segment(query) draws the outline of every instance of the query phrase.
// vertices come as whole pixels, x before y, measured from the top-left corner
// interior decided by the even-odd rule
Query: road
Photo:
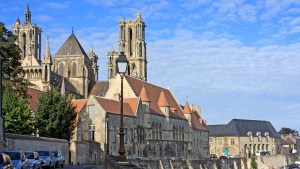
[[[64,169],[102,169],[106,168],[102,165],[78,165],[74,166],[65,166]]]

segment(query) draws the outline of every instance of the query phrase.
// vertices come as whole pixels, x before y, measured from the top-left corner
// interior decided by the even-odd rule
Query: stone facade
[[[142,18],[140,13],[138,11],[136,18],[133,20],[119,20],[119,29],[120,27],[119,34],[119,51],[124,51],[124,52],[129,63],[126,74],[133,77],[143,80],[147,81],[147,59],[146,50],[145,33],[145,29],[146,25]],[[115,62],[119,55],[120,54],[113,49],[108,52],[108,61],[107,63],[108,79],[114,78],[117,74],[117,68]]]
[[[256,151],[268,151],[272,155],[280,153],[280,137],[270,122],[264,121],[254,120],[250,120],[234,119],[225,125],[207,125],[210,132],[209,140],[210,148],[210,153],[219,156],[242,157],[249,157],[255,155]]]
[[[22,68],[24,69],[25,73],[24,77],[29,80],[30,83],[36,86],[39,90],[44,91],[49,89],[53,85],[60,87],[65,86],[66,94],[67,94],[74,98],[87,98],[88,94],[89,88],[98,78],[98,67],[97,63],[98,57],[91,48],[88,54],[85,52],[73,32],[70,36],[57,52],[53,58],[52,57],[50,51],[50,47],[48,38],[46,43],[45,52],[43,59],[41,57],[41,47],[42,29],[35,24],[31,23],[31,14],[28,4],[24,16],[25,19],[22,25],[18,17],[17,21],[13,27],[13,31],[17,37],[16,43],[20,48],[22,52]],[[64,85],[61,85],[64,81]]]

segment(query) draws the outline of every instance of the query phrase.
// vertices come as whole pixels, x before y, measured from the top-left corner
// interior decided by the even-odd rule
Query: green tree
[[[30,107],[25,100],[16,93],[13,88],[12,83],[5,83],[4,87],[2,104],[2,111],[5,121],[4,120],[5,131],[9,133],[22,134],[26,135],[30,135],[34,132],[33,125],[34,123],[33,118]]]
[[[6,29],[4,24],[0,21],[0,52],[2,60],[2,82],[12,82],[14,87],[14,91],[20,94],[23,98],[27,98],[27,89],[28,81],[23,79],[24,72],[21,66],[21,59],[20,50],[18,46],[14,43],[17,37],[10,31]]]
[[[299,132],[294,129],[292,129],[284,127],[282,128],[281,129],[278,133],[281,134],[289,134],[297,132],[297,133]]]
[[[62,96],[57,90],[53,89],[47,91],[42,94],[39,100],[39,104],[37,112],[35,117],[36,123],[36,127],[38,128],[40,136],[58,138],[70,140],[73,134],[75,126],[75,121],[76,117],[75,108],[72,104],[67,98],[66,96]]]
[[[251,159],[251,168],[253,169],[257,169],[258,168],[256,160],[254,156],[252,156]]]

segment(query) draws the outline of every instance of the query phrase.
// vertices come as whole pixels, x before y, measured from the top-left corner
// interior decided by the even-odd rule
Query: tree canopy
[[[34,131],[33,125],[34,125],[33,117],[30,106],[27,104],[26,100],[19,96],[18,93],[14,92],[13,88],[12,83],[5,83],[2,98],[3,98],[2,103],[2,111],[4,119],[5,132],[18,134],[31,135]]]
[[[73,134],[75,126],[75,120],[77,115],[75,112],[75,108],[66,96],[61,95],[57,90],[52,88],[41,95],[39,99],[39,104],[37,112],[35,116],[36,126],[38,128],[40,136],[58,138],[70,140]]]
[[[294,132],[298,133],[299,132],[294,129],[288,128],[286,127],[282,127],[284,128],[280,128],[282,129],[277,133],[282,134],[287,134],[296,133]]]
[[[14,87],[14,91],[20,93],[21,97],[25,98],[27,97],[26,90],[27,92],[28,81],[23,78],[24,72],[23,74],[23,70],[21,66],[21,56],[19,47],[15,44],[15,41],[17,37],[10,31],[6,29],[4,24],[0,22],[0,56],[2,60],[2,82],[7,83],[7,82],[12,83]]]

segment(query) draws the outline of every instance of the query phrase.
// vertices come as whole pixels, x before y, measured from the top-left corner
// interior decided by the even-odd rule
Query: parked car
[[[210,159],[217,159],[217,155],[215,154],[210,154]]]
[[[270,155],[269,151],[259,151],[259,150],[255,152],[255,155],[258,156],[263,156]]]
[[[43,161],[44,160],[40,159],[39,154],[36,152],[30,151],[26,151],[25,154],[26,157],[30,163],[30,168],[33,169],[41,169],[41,168]]]
[[[229,157],[225,156],[220,156],[220,159],[227,159]]]
[[[11,160],[10,158],[7,154],[1,153],[0,154],[0,169],[12,169],[14,168],[12,162],[11,164]]]
[[[65,161],[63,156],[61,152],[62,151],[52,151],[52,153],[53,155],[56,160],[55,167],[58,168],[56,167],[61,166],[63,168],[64,167],[64,163]]]
[[[11,159],[11,163],[13,164],[14,169],[30,169],[30,164],[28,160],[27,160],[25,155],[22,151],[16,150],[10,150],[9,151],[5,151],[1,152],[7,154],[10,158]]]
[[[55,168],[55,165],[56,161],[53,155],[50,151],[46,150],[39,150],[41,151],[37,151],[40,157],[43,161],[42,167]]]

